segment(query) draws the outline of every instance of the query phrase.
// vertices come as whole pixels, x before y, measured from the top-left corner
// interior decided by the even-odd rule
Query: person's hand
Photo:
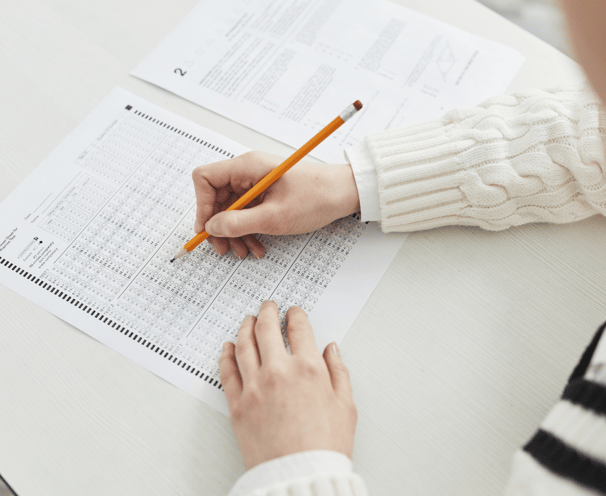
[[[285,347],[280,328],[277,305],[272,301],[265,301],[260,309],[258,318],[247,316],[240,327],[236,345],[225,342],[219,362],[222,384],[226,394],[233,428],[247,469],[277,457],[308,450],[334,450],[352,458],[354,435],[357,418],[348,371],[341,359],[334,343],[327,346],[322,356],[318,351],[312,329],[303,310],[292,306],[287,313],[287,333],[291,351],[290,356]]]
[[[258,258],[264,255],[264,247],[251,234],[259,233],[276,235],[305,233],[321,228],[337,219],[359,211],[359,196],[350,165],[325,165],[302,161],[288,171],[245,209],[238,211],[224,211],[234,202],[269,172],[282,163],[284,159],[254,150],[229,160],[212,163],[198,167],[192,172],[197,201],[196,221],[194,229],[197,233],[206,230],[211,236],[207,239],[221,255],[231,249],[241,260],[250,252]]]

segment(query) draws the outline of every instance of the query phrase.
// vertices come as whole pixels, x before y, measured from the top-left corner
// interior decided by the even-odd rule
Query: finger
[[[226,254],[229,250],[229,244],[228,239],[224,238],[218,238],[210,236],[207,240],[219,255],[222,256]]]
[[[283,338],[280,327],[278,307],[275,302],[265,300],[261,306],[254,330],[257,342],[262,365],[273,358],[287,355]]]
[[[243,384],[246,384],[251,378],[253,374],[259,370],[260,366],[260,359],[254,330],[256,322],[255,316],[247,315],[244,319],[239,330],[237,340],[235,353],[237,365],[241,375]]]
[[[230,406],[240,395],[242,391],[242,381],[236,360],[235,351],[235,345],[230,342],[225,342],[219,359],[220,377],[221,383],[225,391],[227,400]]]
[[[229,248],[239,260],[245,259],[248,254],[248,249],[245,243],[241,239],[237,238],[228,238]]]
[[[214,208],[217,194],[217,190],[208,179],[207,174],[212,174],[214,170],[221,163],[216,163],[198,167],[192,172],[192,176],[196,198],[196,218],[194,226],[194,230],[197,234],[204,229],[204,225],[207,221],[214,213]]]
[[[206,222],[205,228],[208,233],[218,237],[241,237],[248,234],[258,233],[267,234],[284,234],[287,230],[287,226],[285,221],[286,215],[277,205],[270,203],[263,203],[254,207],[241,210],[226,210],[215,215]]]
[[[286,314],[287,324],[287,335],[292,355],[298,354],[311,355],[318,353],[315,339],[312,328],[309,322],[306,313],[299,307],[293,306],[288,309]]]
[[[240,178],[244,172],[238,158],[230,160],[216,162],[198,167],[192,172],[192,176],[196,198],[196,220],[194,226],[195,232],[202,232],[206,223],[216,212],[217,205],[224,203],[232,196],[237,197],[233,194],[232,187],[232,180],[235,178]],[[228,205],[223,206],[222,210],[231,204],[233,200]]]
[[[230,190],[223,189],[219,191],[226,191],[226,195],[218,195],[214,214],[227,210],[237,200],[238,200],[241,195],[239,195]]]
[[[216,201],[217,190],[228,187],[232,190],[241,194],[249,189],[260,179],[281,162],[279,158],[259,152],[249,152],[229,160],[216,162],[198,167],[192,172],[197,205],[195,231],[200,232],[206,222],[214,213],[213,208]]]
[[[333,342],[327,346],[324,351],[323,356],[329,371],[333,388],[337,396],[346,400],[353,400],[353,396],[349,373],[347,368],[341,358],[336,343]]]
[[[247,247],[249,252],[255,257],[259,259],[263,257],[265,253],[265,249],[262,243],[255,238],[255,237],[251,235],[247,235],[241,238],[244,243],[245,243]]]
[[[228,187],[217,189],[215,202],[220,206],[225,203],[229,202],[228,206],[235,201],[234,196],[235,196],[229,188]],[[219,209],[223,210],[224,208]]]

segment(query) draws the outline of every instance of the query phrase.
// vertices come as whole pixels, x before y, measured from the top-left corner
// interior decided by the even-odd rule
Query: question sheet
[[[475,105],[489,97],[503,93],[525,59],[517,51],[458,29],[385,0],[202,0],[174,30],[145,58],[132,74],[242,124],[296,148],[356,99],[365,104],[358,119],[334,134],[312,152],[313,156],[330,163],[343,163],[343,148],[359,144],[368,133],[406,125],[438,117],[454,107]]]
[[[279,306],[283,330],[286,309],[295,304],[303,308],[310,318],[319,348],[344,337],[407,236],[381,233],[377,224],[361,223],[357,215],[343,218],[315,232],[290,236],[260,236],[267,252],[261,260],[250,255],[242,261],[230,254],[220,257],[207,242],[173,263],[168,262],[194,234],[195,198],[191,174],[195,167],[241,154],[247,149],[223,136],[192,123],[116,87],[56,149],[0,205],[0,282],[178,387],[227,414],[227,406],[219,377],[218,360],[224,341],[235,342],[240,324],[246,314],[257,314],[261,302],[272,298]]]

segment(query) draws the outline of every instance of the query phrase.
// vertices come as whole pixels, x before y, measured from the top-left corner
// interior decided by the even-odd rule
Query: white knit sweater
[[[534,90],[490,99],[477,107],[451,111],[442,118],[419,125],[370,134],[362,145],[348,152],[350,160],[371,160],[376,170],[383,231],[416,231],[447,225],[465,225],[497,230],[532,222],[566,223],[586,218],[597,213],[606,214],[606,166],[605,153],[606,115],[589,89],[565,88],[558,90]],[[507,496],[562,496],[606,494],[606,385],[606,379],[589,381],[582,378],[601,334],[600,330],[576,370],[562,397],[530,442],[515,454],[512,477],[507,492]],[[255,490],[249,496],[307,495],[312,496],[368,496],[363,482],[357,474],[323,473],[283,480]],[[280,459],[272,462],[279,469]]]
[[[596,98],[587,90],[569,88],[561,90],[534,90],[493,98],[478,107],[454,110],[439,119],[418,125],[371,134],[364,140],[377,171],[383,231],[416,231],[447,225],[469,225],[491,230],[498,230],[531,222],[565,223],[582,219],[598,213],[606,213],[606,182],[603,138],[606,131],[606,118]]]

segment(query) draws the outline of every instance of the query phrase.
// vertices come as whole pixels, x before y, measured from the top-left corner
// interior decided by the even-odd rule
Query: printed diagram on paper
[[[195,167],[242,153],[244,148],[216,134],[180,119],[122,90],[115,90],[0,207],[0,234],[5,241],[0,245],[0,267],[6,284],[111,347],[219,409],[226,410],[219,380],[218,359],[223,342],[235,341],[240,322],[246,314],[256,314],[262,301],[272,299],[278,303],[282,319],[291,304],[303,307],[314,324],[319,345],[342,339],[405,238],[380,235],[376,226],[364,224],[354,217],[346,217],[316,232],[292,236],[261,236],[267,253],[260,261],[251,256],[241,261],[230,254],[220,257],[207,242],[172,264],[168,261],[192,237],[196,203],[190,174]],[[367,261],[369,250],[383,252],[384,260]],[[357,291],[347,290],[353,285],[363,287]]]
[[[133,75],[169,90],[189,100],[294,147],[330,118],[330,108],[342,108],[358,99],[365,105],[356,121],[336,132],[311,154],[329,163],[342,163],[343,148],[358,144],[370,133],[435,118],[458,106],[472,106],[505,90],[523,62],[523,57],[513,49],[471,34],[385,0],[311,0],[303,2],[299,0],[222,0],[201,0],[187,16],[133,71]]]
[[[449,43],[446,44],[436,61],[436,62],[445,83],[450,72],[454,67],[457,62],[451,47]]]

